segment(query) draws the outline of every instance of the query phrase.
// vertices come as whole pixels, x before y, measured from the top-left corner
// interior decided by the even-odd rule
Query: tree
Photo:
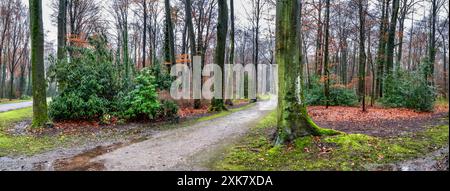
[[[218,0],[218,4],[219,10],[218,8],[219,16],[218,14],[217,34],[217,38],[215,54],[215,64],[219,65],[223,72],[225,68],[225,54],[226,42],[228,27],[228,12],[227,1],[225,0]],[[213,98],[210,110],[213,111],[220,111],[227,110],[224,103],[224,85],[222,85],[222,98]],[[225,75],[222,75],[222,79],[225,79]],[[223,83],[226,80],[222,80]]]
[[[260,40],[259,35],[260,37],[261,24],[262,16],[262,12],[266,4],[266,1],[260,0],[252,0],[250,1],[251,5],[251,11],[249,15],[249,19],[251,23],[251,27],[253,40],[252,63],[255,64],[256,68],[256,77],[254,78],[258,79],[258,68],[259,64],[260,48]],[[256,97],[255,99],[252,99],[252,103],[257,101]],[[257,84],[257,90],[258,88],[258,82]]]
[[[366,94],[365,82],[366,74],[366,62],[365,41],[365,21],[366,15],[365,6],[366,2],[362,0],[361,0],[356,4],[358,4],[359,18],[359,71],[358,90],[363,111],[365,112],[366,110],[365,96]]]
[[[164,44],[165,60],[165,64],[170,67],[171,65],[175,65],[176,64],[175,51],[175,40],[173,26],[171,14],[170,2],[169,0],[165,0],[165,37]]]
[[[318,0],[317,7],[318,18],[317,19],[317,25],[316,44],[315,63],[315,65],[316,75],[321,76],[322,76],[322,72],[323,68],[322,69],[323,59],[323,32],[322,13],[322,0]]]
[[[425,72],[425,78],[429,83],[430,85],[434,85],[434,81],[433,77],[434,73],[434,66],[436,58],[436,27],[437,13],[438,9],[437,0],[432,0],[431,13],[431,19],[429,37],[429,43],[428,58],[429,60],[427,68]]]
[[[377,56],[376,60],[377,64],[376,94],[378,98],[383,96],[383,85],[384,73],[386,62],[386,47],[387,41],[386,36],[387,38],[388,13],[389,8],[388,10],[389,1],[391,0],[382,0],[382,10],[381,8],[382,13],[380,25],[379,39]]]
[[[11,15],[11,7],[13,3],[12,0],[7,0],[9,1],[2,1],[0,5],[1,5],[1,13],[0,18],[2,29],[0,35],[0,70],[1,68],[0,74],[2,75],[0,81],[0,98],[4,98],[5,96],[5,92],[6,72],[6,64],[2,59],[4,55],[3,54],[3,53],[5,42],[7,38],[7,33],[11,24],[11,19],[10,21]]]
[[[8,48],[8,65],[10,81],[10,87],[9,98],[12,99],[16,98],[14,84],[14,80],[16,71],[19,65],[23,63],[23,58],[27,56],[24,50],[28,48],[28,33],[26,25],[28,25],[26,17],[26,13],[24,11],[23,6],[20,1],[14,3],[13,11],[12,16],[12,23],[15,23],[10,29],[9,33]]]
[[[316,125],[308,115],[305,103],[302,89],[299,89],[303,80],[301,60],[303,59],[301,53],[301,47],[299,35],[301,2],[298,0],[277,0],[276,17],[276,60],[279,68],[278,73],[279,92],[278,99],[278,107],[277,124],[278,128],[276,144],[281,144],[292,141],[301,136],[314,135],[333,134],[336,132],[321,129]]]
[[[146,0],[142,0],[143,12],[143,27],[142,48],[142,67],[145,68],[146,66],[146,53],[147,35],[147,19],[148,15],[147,4]]]
[[[122,56],[122,67],[124,72],[124,76],[123,83],[126,87],[128,87],[130,79],[130,63],[129,59],[128,40],[128,13],[129,1],[127,0],[114,0],[112,6],[113,11],[114,9],[116,20],[116,24],[119,31],[120,44],[121,46],[119,53],[120,52]]]
[[[32,87],[33,95],[33,127],[41,127],[47,123],[48,121],[46,89],[46,83],[44,67],[44,35],[43,31],[42,10],[42,0],[29,0],[30,18],[31,47],[32,78],[33,88]]]
[[[397,25],[399,9],[399,1],[401,0],[393,0],[391,20],[390,23],[388,37],[386,55],[386,68],[387,74],[388,76],[392,74],[394,65],[394,56],[395,42],[395,38]]]
[[[329,61],[330,57],[329,55],[330,27],[330,0],[326,0],[326,20],[325,43],[325,49],[324,62],[325,80],[325,84],[324,89],[326,100],[326,108],[330,107],[329,106],[330,98],[329,92],[330,94],[330,76]]]
[[[58,34],[58,43],[57,56],[59,60],[63,59],[65,58],[66,36],[67,32],[66,31],[67,27],[66,25],[67,15],[66,17],[67,9],[67,0],[59,0],[58,19],[57,17],[58,23],[58,28],[57,26]]]
[[[230,41],[229,60],[229,64],[234,64],[235,60],[235,24],[234,5],[234,0],[230,0],[230,37]],[[232,100],[231,99],[227,99],[225,104],[228,105],[232,106],[233,104]],[[232,80],[227,79],[229,83]]]

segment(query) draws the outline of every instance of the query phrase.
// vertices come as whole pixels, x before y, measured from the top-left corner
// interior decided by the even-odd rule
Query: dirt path
[[[1,104],[0,107],[0,112],[5,112],[9,111],[16,110],[24,108],[31,107],[33,103],[32,101],[29,101],[27,102],[14,103],[8,104]]]
[[[65,171],[79,170],[84,171],[151,171],[174,170],[208,170],[208,162],[213,159],[224,148],[246,133],[257,122],[276,107],[276,100],[258,102],[256,105],[248,109],[230,114],[230,115],[215,119],[194,124],[187,127],[153,132],[144,139],[146,140],[115,142],[107,142],[100,144],[88,145],[84,146],[80,145],[80,148],[60,149],[30,157],[12,158],[4,157],[0,159],[0,171],[10,170]]]
[[[103,170],[122,171],[128,170],[135,171],[149,171],[172,170],[201,170],[205,168],[196,160],[196,156],[202,156],[202,159],[213,157],[215,150],[220,148],[246,133],[252,126],[256,122],[271,110],[275,109],[276,103],[274,99],[273,101],[260,102],[256,106],[246,110],[234,113],[228,116],[199,123],[185,128],[166,131],[156,135],[148,140],[118,149],[112,152],[99,156],[92,160],[93,163],[105,165]]]

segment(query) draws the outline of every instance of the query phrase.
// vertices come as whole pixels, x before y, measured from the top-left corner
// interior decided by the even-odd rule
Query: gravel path
[[[111,171],[151,171],[174,170],[205,170],[205,168],[199,160],[205,161],[214,156],[215,152],[244,134],[267,113],[276,108],[276,100],[261,102],[252,108],[234,113],[224,117],[198,123],[189,127],[171,130],[162,132],[145,141],[120,148],[112,152],[101,155],[90,161],[98,165],[100,163],[104,165],[104,170]]]
[[[29,107],[32,107],[33,102],[31,101],[26,102],[15,103],[7,104],[0,104],[0,112],[5,112],[9,111],[16,110]]]

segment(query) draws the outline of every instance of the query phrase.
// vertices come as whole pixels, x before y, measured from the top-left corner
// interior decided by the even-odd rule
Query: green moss
[[[303,149],[309,147],[313,144],[313,137],[311,136],[306,137],[300,138],[298,139],[294,142],[297,148],[299,149]]]
[[[33,113],[32,108],[27,108],[6,112],[0,113],[0,156],[15,155],[20,155],[24,154],[27,155],[31,155],[48,149],[60,144],[62,142],[56,137],[47,137],[19,136],[10,135],[5,131],[9,128],[15,123],[25,120],[31,120]]]
[[[266,95],[258,95],[257,98],[259,101],[266,101],[271,99],[273,97],[269,94],[264,94]]]
[[[47,137],[43,138],[43,137],[38,138],[29,136],[11,136],[1,133],[0,134],[0,157],[3,156],[20,154],[31,155],[51,148],[55,146],[55,141],[51,138]]]
[[[31,108],[26,108],[12,111],[0,113],[0,130],[7,128],[7,126],[13,123],[25,120],[27,119],[31,119],[33,114],[32,108],[30,107]]]
[[[273,147],[273,143],[271,139],[271,135],[266,132],[273,132],[276,128],[276,112],[273,112],[266,117],[238,144],[228,149],[223,159],[214,163],[213,168],[217,170],[266,170],[270,171],[275,170],[298,170],[302,171],[331,170],[347,171],[358,170],[368,170],[368,167],[375,164],[388,164],[419,157],[444,147],[448,146],[449,129],[448,125],[429,128],[425,131],[394,138],[379,138],[361,134],[343,134],[332,136],[315,137],[311,136],[299,138],[294,141],[293,145],[287,146],[283,145]]]

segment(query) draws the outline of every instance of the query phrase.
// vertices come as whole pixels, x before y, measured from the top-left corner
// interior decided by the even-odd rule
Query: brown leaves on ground
[[[200,115],[208,113],[208,106],[203,105],[202,108],[198,109],[195,109],[191,107],[181,108],[179,109],[178,113],[179,117],[184,118],[190,117],[193,116]]]
[[[411,109],[397,108],[379,108],[375,107],[369,108],[367,112],[363,112],[361,108],[357,107],[331,107],[327,109],[325,107],[319,106],[309,107],[309,114],[320,126],[350,133],[361,133],[376,136],[395,136],[405,132],[413,132],[418,131],[429,125],[441,125],[448,122],[440,120],[448,116],[448,105],[438,105],[433,112],[417,112]]]

